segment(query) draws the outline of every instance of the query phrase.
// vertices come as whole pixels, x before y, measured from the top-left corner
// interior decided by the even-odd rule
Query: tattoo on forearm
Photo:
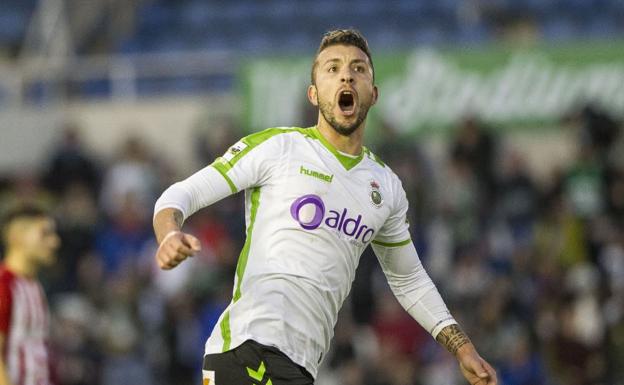
[[[181,228],[183,224],[183,215],[181,211],[175,210],[173,213],[174,220],[178,227]]]
[[[441,332],[437,335],[436,340],[442,345],[450,352],[455,355],[458,349],[465,344],[470,342],[470,340],[457,324],[453,324],[444,328]]]

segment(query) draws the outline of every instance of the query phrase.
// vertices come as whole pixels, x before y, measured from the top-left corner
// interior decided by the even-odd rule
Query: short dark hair
[[[315,85],[315,72],[317,65],[317,59],[319,54],[328,47],[335,45],[340,45],[355,46],[364,52],[368,57],[371,67],[373,70],[373,80],[374,78],[374,69],[373,62],[368,43],[366,39],[358,29],[349,28],[351,29],[338,29],[329,31],[324,34],[314,59],[311,72],[311,83]]]

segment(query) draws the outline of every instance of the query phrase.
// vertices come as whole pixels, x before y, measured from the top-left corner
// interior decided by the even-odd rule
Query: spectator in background
[[[480,205],[481,197],[479,193],[480,186],[472,168],[466,158],[454,154],[448,162],[445,172],[441,173],[439,192],[437,197],[440,214],[448,225],[452,235],[453,255],[461,254],[463,249],[469,247],[478,241],[482,226],[480,226]]]
[[[473,116],[468,116],[461,122],[450,151],[452,158],[458,162],[465,163],[476,179],[479,190],[479,203],[483,204],[486,202],[491,203],[494,196],[495,187],[496,147],[496,141],[493,135],[483,123]]]
[[[78,293],[60,295],[53,305],[54,313],[52,328],[52,341],[54,348],[55,363],[54,368],[58,384],[67,385],[91,385],[98,384],[98,379],[102,377],[98,366],[103,355],[97,342],[98,320],[98,312],[94,305],[84,296]]]
[[[568,170],[564,182],[564,191],[566,198],[570,204],[574,214],[580,218],[587,219],[602,213],[604,206],[605,189],[604,184],[605,169],[600,159],[600,153],[596,153],[593,147],[580,144],[576,161]]]
[[[137,214],[144,219],[148,214],[156,196],[157,173],[153,166],[154,161],[146,145],[137,137],[130,137],[125,142],[119,158],[109,169],[104,178],[101,200],[104,211],[110,218],[118,215],[127,208],[127,204],[136,204]]]
[[[433,177],[431,167],[423,151],[416,140],[403,135],[387,121],[381,124],[381,139],[376,147],[381,158],[391,165],[395,173],[401,178],[404,189],[408,197],[411,197],[411,203],[408,214],[411,226],[412,236],[418,246],[424,246],[421,232],[429,223],[433,214],[433,210],[431,185]]]
[[[148,343],[143,338],[142,329],[138,312],[140,289],[140,282],[132,270],[121,271],[107,281],[105,302],[100,316],[101,338],[100,343],[105,354],[102,364],[102,385],[135,384],[154,384],[154,379],[143,350],[143,344]]]
[[[525,161],[517,151],[511,150],[504,155],[502,171],[501,176],[498,182],[497,191],[498,211],[502,219],[509,228],[513,239],[518,243],[524,245],[528,245],[532,239],[532,228],[535,218],[537,209],[536,204],[538,197],[538,191],[531,178]]]
[[[42,179],[45,187],[57,195],[61,194],[70,186],[74,184],[80,184],[86,187],[93,197],[97,197],[99,192],[100,182],[100,173],[95,161],[88,155],[80,139],[78,126],[72,123],[67,123],[64,129],[62,138],[56,149],[54,150],[48,163],[46,171]]]
[[[583,146],[589,147],[605,161],[613,145],[619,137],[620,133],[619,125],[615,119],[595,105],[589,104],[580,109],[569,118],[575,123],[579,131],[579,143]]]
[[[220,116],[214,117],[205,114],[199,117],[194,130],[195,141],[195,151],[197,159],[201,166],[209,164],[216,158],[227,151],[231,143],[233,143],[239,135],[241,130],[237,127],[232,118]]]
[[[47,303],[43,290],[37,279],[37,274],[40,268],[51,265],[54,261],[54,254],[60,243],[52,218],[41,209],[29,205],[15,209],[8,214],[2,226],[2,239],[6,247],[3,263],[0,268],[0,385],[51,385],[49,343],[49,319]]]
[[[509,348],[506,353],[507,358],[500,370],[502,380],[505,385],[543,385],[545,381],[544,371],[541,358],[537,352],[531,350],[529,339],[526,333],[520,332],[515,334],[509,342]]]
[[[104,265],[107,272],[114,274],[124,267],[132,267],[137,261],[143,249],[151,238],[149,224],[151,207],[155,201],[157,178],[157,171],[154,166],[153,159],[144,144],[137,138],[129,138],[125,144],[119,161],[112,165],[106,174],[102,188],[101,201],[107,220],[100,227],[96,235],[95,245],[98,252],[104,260]]]
[[[78,278],[77,271],[81,259],[92,250],[95,238],[95,234],[99,219],[99,212],[96,202],[87,185],[80,183],[74,183],[66,187],[58,198],[55,214],[59,218],[58,231],[62,241],[58,254],[59,262],[49,272],[48,278],[49,290],[53,292],[63,292],[77,289]]]

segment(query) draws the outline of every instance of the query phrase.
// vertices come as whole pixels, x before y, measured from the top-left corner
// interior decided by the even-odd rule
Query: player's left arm
[[[461,372],[471,385],[497,385],[496,373],[489,363],[480,357],[467,335],[463,332],[451,314],[433,282],[422,265],[413,243],[410,240],[407,244],[373,243],[372,247],[379,260],[390,287],[403,308],[443,346],[458,359]]]
[[[480,357],[467,335],[463,332],[451,314],[433,282],[425,270],[419,258],[415,247],[410,239],[409,226],[407,219],[408,204],[405,193],[398,178],[394,178],[394,196],[391,203],[393,205],[391,214],[376,236],[372,243],[372,247],[386,276],[390,287],[403,308],[441,344],[458,359],[461,372],[471,385],[493,385],[497,384],[496,374],[493,368],[484,360]]]
[[[483,384],[492,385],[497,384],[497,377],[494,368],[478,354],[474,346],[468,337],[457,324],[446,326],[438,333],[436,340],[442,345],[458,359],[461,372],[471,385]]]

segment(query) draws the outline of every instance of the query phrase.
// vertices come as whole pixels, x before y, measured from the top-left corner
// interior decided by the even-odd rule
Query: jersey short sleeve
[[[373,241],[374,245],[391,247],[402,246],[411,242],[409,230],[409,223],[407,218],[408,206],[408,202],[406,194],[398,177],[393,174],[393,207],[390,215]]]
[[[284,151],[283,135],[277,135],[284,132],[284,129],[272,128],[245,137],[230,147],[225,154],[214,161],[211,166],[215,168],[227,181],[233,193],[252,187],[260,186],[266,183],[279,163],[279,160]]]

